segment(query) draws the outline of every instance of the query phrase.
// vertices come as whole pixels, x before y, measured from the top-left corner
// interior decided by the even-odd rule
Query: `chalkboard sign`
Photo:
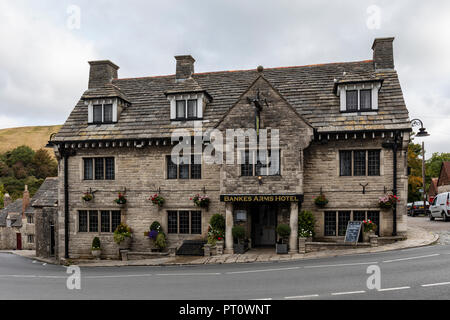
[[[348,223],[346,232],[345,237],[345,242],[354,242],[354,243],[358,242],[360,232],[362,224],[362,222],[360,221],[349,221]]]

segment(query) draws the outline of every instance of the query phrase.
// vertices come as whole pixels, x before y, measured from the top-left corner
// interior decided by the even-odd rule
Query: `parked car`
[[[443,218],[444,221],[448,221],[450,217],[450,192],[445,192],[437,195],[434,199],[432,204],[430,208],[430,212],[429,216],[430,220],[434,220],[436,218]]]
[[[415,216],[421,214],[427,214],[428,216],[429,210],[429,203],[430,202],[426,201],[426,206],[424,209],[424,201],[417,201],[413,202],[410,212],[410,215],[414,217]]]
[[[411,214],[411,210],[413,203],[407,203],[407,215],[410,215]]]

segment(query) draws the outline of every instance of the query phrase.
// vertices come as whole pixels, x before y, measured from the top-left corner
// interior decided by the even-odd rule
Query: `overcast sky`
[[[450,1],[296,1],[230,0],[168,1],[113,1],[109,0],[71,1],[36,1],[0,0],[0,128],[34,125],[50,125],[63,123],[87,86],[88,78],[88,60],[109,59],[120,66],[119,78],[171,74],[175,72],[174,54],[190,54],[196,59],[195,72],[256,68],[260,65],[271,67],[365,60],[372,59],[371,45],[375,37],[395,36],[394,47],[395,64],[411,119],[420,118],[432,136],[425,138],[427,157],[433,152],[450,152]]]

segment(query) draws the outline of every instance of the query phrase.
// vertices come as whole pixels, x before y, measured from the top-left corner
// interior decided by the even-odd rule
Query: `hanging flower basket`
[[[209,197],[206,194],[205,196],[201,196],[198,194],[193,197],[189,199],[192,200],[196,206],[203,208],[208,208],[210,201]]]
[[[314,198],[314,202],[317,206],[321,207],[325,207],[328,203],[329,202],[327,198],[326,199],[325,195],[321,194],[320,195]]]
[[[92,194],[88,192],[87,192],[83,194],[82,199],[83,201],[88,202],[92,200],[93,200],[93,194]]]
[[[165,201],[164,197],[161,196],[157,194],[155,194],[148,200],[151,200],[154,205],[159,205],[157,206],[161,207],[163,206]]]
[[[379,208],[387,210],[393,208],[399,201],[398,197],[394,195],[386,195],[384,196],[379,198]]]
[[[122,205],[126,204],[127,200],[125,195],[119,192],[118,196],[119,197],[115,199],[114,202],[120,205]]]

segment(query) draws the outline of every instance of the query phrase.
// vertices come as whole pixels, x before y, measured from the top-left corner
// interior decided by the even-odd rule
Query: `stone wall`
[[[15,250],[17,246],[17,241],[16,234],[19,230],[17,228],[7,227],[0,227],[0,250]]]
[[[381,148],[381,143],[385,139],[368,137],[355,139],[352,137],[348,139],[334,140],[321,143],[315,142],[305,151],[304,172],[305,187],[304,192],[305,199],[301,209],[311,210],[315,214],[316,220],[315,232],[317,237],[324,237],[324,211],[380,210],[380,234],[382,236],[392,235],[392,210],[381,210],[378,206],[378,198],[384,195],[384,188],[387,192],[392,192],[393,184],[393,151]],[[357,150],[359,149],[365,150],[376,149],[381,150],[380,159],[380,176],[339,176],[339,150]],[[401,200],[397,207],[397,229],[399,233],[406,233],[407,174],[406,163],[406,148],[398,152],[397,170],[398,176],[397,182],[398,195]],[[320,194],[321,190],[330,202],[323,208],[319,208],[314,203],[314,198]],[[360,184],[368,184],[363,195],[363,188]],[[405,133],[404,142],[409,138]]]
[[[58,212],[56,207],[40,207],[38,208],[34,208],[35,223],[36,239],[35,237],[36,256],[40,257],[47,258],[54,256],[57,257],[58,255],[57,231],[57,226]],[[51,225],[55,225],[55,235],[54,233],[55,241],[55,251],[54,255],[51,254],[51,235]]]
[[[133,231],[132,251],[143,251],[150,250],[153,246],[151,240],[144,236],[144,232],[148,231],[152,222],[156,220],[160,222],[168,237],[168,246],[177,246],[185,239],[206,238],[209,219],[214,213],[224,213],[224,206],[219,201],[219,168],[215,165],[202,165],[202,179],[174,180],[166,180],[166,155],[170,155],[171,147],[167,146],[148,146],[141,149],[125,147],[121,148],[85,149],[78,150],[76,156],[69,157],[69,168],[70,236],[70,250],[69,254],[71,258],[90,257],[90,249],[93,238],[98,235],[102,244],[102,256],[113,258],[118,257],[118,246],[113,242],[113,233],[102,233],[78,232],[78,210],[122,210],[122,221],[128,224]],[[167,210],[197,210],[202,211],[202,235],[167,234]],[[83,180],[83,157],[95,157],[98,156],[106,157],[115,156],[115,180]],[[64,256],[64,194],[63,181],[64,163],[61,159],[59,173],[60,177],[59,200],[59,248],[60,256]],[[190,198],[198,193],[203,194],[203,188],[211,200],[209,209],[202,209],[195,206]],[[166,201],[163,208],[153,205],[149,199],[151,195],[158,193],[158,189]],[[119,191],[126,191],[127,203],[124,207],[119,207],[114,201]],[[90,190],[94,192],[94,200],[85,203],[81,198],[83,193]]]

